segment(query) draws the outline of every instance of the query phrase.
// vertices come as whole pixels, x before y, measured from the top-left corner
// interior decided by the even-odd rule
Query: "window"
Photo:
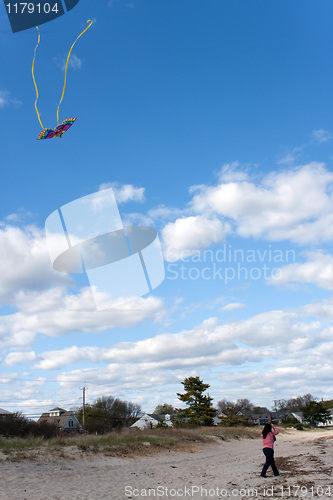
[[[74,423],[73,420],[69,420],[68,423],[68,427],[74,427]]]

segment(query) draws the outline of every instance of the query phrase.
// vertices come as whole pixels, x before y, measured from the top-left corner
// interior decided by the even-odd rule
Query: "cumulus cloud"
[[[316,252],[310,252],[308,255],[308,261],[304,263],[295,263],[279,268],[278,272],[268,280],[268,283],[274,285],[285,285],[291,283],[295,283],[314,284],[324,289],[332,291],[333,289],[333,256],[322,252],[321,250]]]
[[[290,397],[303,394],[304,390],[318,394],[318,386],[323,395],[328,392],[332,379],[330,359],[333,353],[332,335],[327,332],[324,324],[320,321],[312,321],[313,309],[306,312],[304,308],[293,312],[271,311],[250,317],[245,320],[223,323],[216,318],[210,318],[190,330],[160,334],[143,340],[117,343],[108,347],[75,346],[39,354],[34,361],[36,368],[44,370],[58,370],[76,363],[87,364],[87,368],[64,371],[57,377],[60,385],[79,384],[86,379],[91,386],[90,396],[108,392],[124,394],[133,401],[141,390],[142,400],[153,397],[154,387],[159,387],[159,396],[163,398],[162,393],[178,392],[181,388],[180,383],[188,375],[205,374],[203,378],[211,384],[210,394],[217,400],[228,392],[228,397],[247,397],[260,403],[270,398],[270,394],[281,397]],[[266,370],[253,370],[257,363],[270,359]],[[6,363],[12,365],[16,358],[7,357]],[[24,357],[17,353],[17,362]],[[33,361],[35,356],[32,351],[29,355]]]
[[[332,384],[331,359],[333,352],[332,329],[325,321],[332,318],[332,301],[312,304],[294,311],[268,311],[239,321],[223,322],[215,317],[207,319],[192,329],[158,334],[142,340],[120,342],[103,347],[91,346],[74,346],[38,353],[34,350],[17,349],[6,357],[4,365],[11,366],[27,361],[33,364],[33,369],[46,370],[64,370],[67,366],[72,368],[68,371],[63,371],[57,376],[58,382],[64,388],[79,384],[84,380],[90,385],[90,397],[108,393],[113,394],[125,394],[127,399],[135,401],[141,392],[141,402],[153,398],[154,388],[159,387],[159,395],[162,399],[164,394],[181,390],[180,382],[187,376],[201,374],[211,385],[210,391],[215,400],[227,396],[235,399],[245,396],[260,403],[270,398],[270,394],[280,397],[293,397],[308,391],[318,395],[318,386],[323,396]],[[59,319],[62,315],[51,314],[49,324]],[[253,369],[269,359],[266,369]],[[87,366],[83,368],[73,369],[75,364]],[[54,329],[47,334],[58,333]],[[65,313],[64,323],[69,320]],[[330,312],[330,317],[324,315]]]
[[[236,162],[228,163],[223,165],[220,170],[217,174],[218,179],[220,183],[237,182],[241,182],[249,180],[249,176],[248,169],[240,168],[240,164],[237,160]],[[195,191],[198,186],[193,186],[190,188],[190,192]]]
[[[173,261],[193,255],[196,251],[223,240],[225,236],[229,231],[229,226],[223,223],[217,218],[211,218],[199,215],[195,216],[180,218],[175,221],[166,225],[162,231],[162,238],[163,242],[165,259],[169,261]]]
[[[109,309],[102,312],[96,310],[90,288],[86,286],[77,295],[71,294],[60,288],[54,288],[41,292],[21,292],[17,297],[17,305],[20,310],[16,313],[0,316],[0,347],[13,346],[30,346],[39,333],[51,337],[55,337],[74,332],[96,333],[119,327],[128,327],[136,325],[147,319],[154,321],[159,321],[163,318],[164,312],[163,301],[153,296],[145,298],[137,297],[130,299],[118,299],[113,302]]]
[[[17,296],[21,290],[37,290],[39,291],[51,286],[67,286],[72,284],[72,280],[67,275],[58,273],[53,270],[50,259],[47,247],[44,233],[38,228],[34,226],[25,227],[24,229],[5,224],[0,229],[0,304],[6,304],[15,305]]]
[[[312,316],[316,316],[322,319],[332,321],[333,319],[333,297],[319,301],[315,301],[310,304],[303,306],[304,314]],[[333,329],[329,331],[329,336],[333,336]]]
[[[230,221],[236,233],[243,238],[262,238],[272,241],[288,240],[301,244],[315,243],[333,240],[333,201],[332,197],[333,179],[333,173],[326,170],[324,165],[319,163],[311,163],[291,170],[273,172],[265,176],[261,180],[256,182],[248,180],[232,180],[230,170],[227,182],[222,182],[215,186],[196,186],[193,191],[193,198],[190,204],[191,209],[196,213],[211,217],[219,217]]]
[[[13,351],[8,354],[5,359],[4,364],[7,366],[14,366],[23,363],[29,363],[34,361],[38,358],[37,357],[36,353],[33,351]]]
[[[126,203],[132,201],[139,202],[141,203],[145,201],[145,188],[140,187],[136,187],[130,184],[120,185],[117,183],[104,183],[99,186],[99,191],[106,189],[112,188],[117,202],[121,204]]]
[[[95,363],[109,363],[121,365],[135,365],[141,369],[150,370],[176,370],[183,367],[194,367],[230,365],[239,365],[251,360],[258,360],[268,349],[272,357],[277,359],[281,353],[293,352],[306,349],[314,344],[310,337],[320,331],[320,325],[315,322],[302,322],[299,314],[280,311],[269,311],[249,318],[245,320],[221,324],[216,317],[209,318],[191,330],[181,331],[177,333],[165,333],[134,342],[121,342],[107,348],[85,347],[78,347],[74,346],[58,351],[46,352],[40,355],[36,368],[45,369],[59,369],[73,363],[88,361]],[[274,354],[269,350],[274,346]]]

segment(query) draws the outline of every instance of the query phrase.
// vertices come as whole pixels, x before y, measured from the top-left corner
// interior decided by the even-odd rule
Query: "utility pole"
[[[85,434],[85,395],[86,387],[84,387],[79,389],[83,391],[83,410],[82,423],[83,431]]]

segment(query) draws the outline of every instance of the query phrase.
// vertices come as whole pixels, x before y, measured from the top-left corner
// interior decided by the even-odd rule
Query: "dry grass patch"
[[[149,455],[153,453],[174,451],[193,452],[198,451],[204,445],[223,440],[259,438],[261,430],[257,428],[239,427],[235,428],[219,427],[198,427],[189,429],[185,428],[151,429],[142,430],[136,429],[126,429],[101,436],[91,435],[76,435],[47,439],[31,437],[10,439],[0,438],[0,451],[9,461],[18,461],[26,459],[33,460],[55,461],[59,459],[72,460],[77,456],[90,456],[98,454],[106,456],[129,457]]]

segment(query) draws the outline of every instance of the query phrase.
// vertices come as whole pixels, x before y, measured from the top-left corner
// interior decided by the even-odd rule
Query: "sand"
[[[162,499],[214,499],[233,498],[244,499],[255,498],[261,500],[269,498],[319,498],[326,499],[333,498],[333,429],[321,431],[289,431],[279,435],[275,447],[275,459],[281,475],[275,478],[270,470],[266,479],[259,477],[264,460],[260,439],[250,439],[226,441],[215,441],[211,444],[205,444],[197,452],[166,452],[132,458],[119,458],[100,455],[85,457],[79,454],[71,459],[59,459],[54,462],[24,460],[18,463],[0,460],[0,500],[105,500],[157,498]]]

